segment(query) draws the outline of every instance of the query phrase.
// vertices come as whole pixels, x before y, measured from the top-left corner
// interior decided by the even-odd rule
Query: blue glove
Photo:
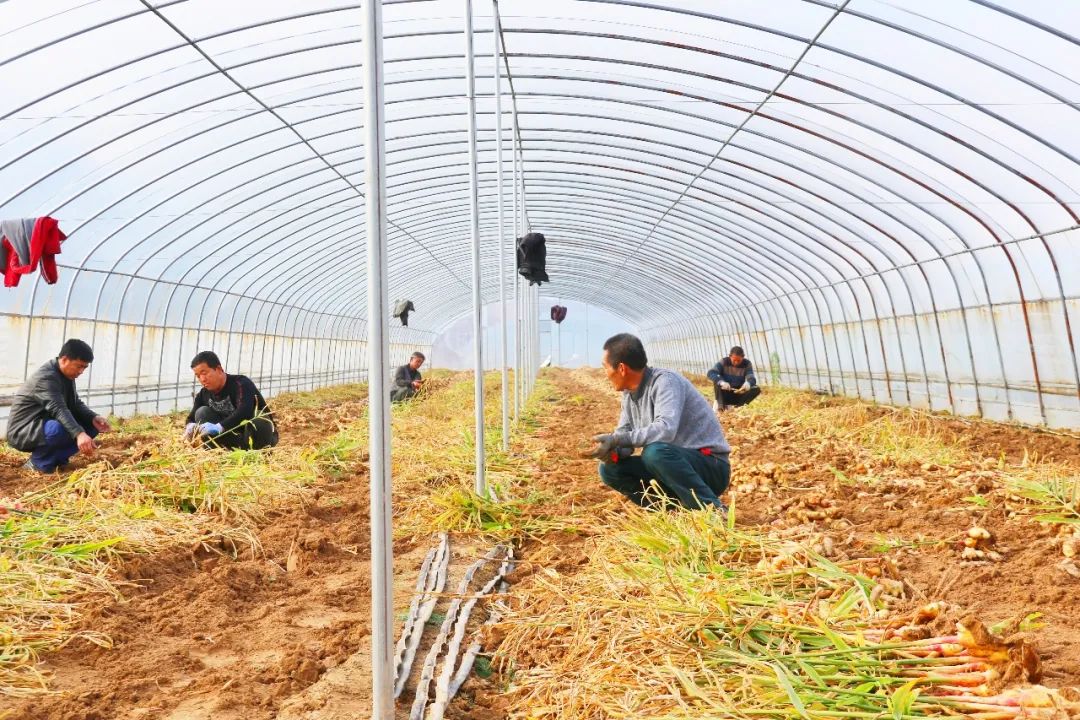
[[[197,427],[199,427],[197,423],[192,422],[186,424],[183,436],[184,440],[189,440],[193,438]]]
[[[201,434],[213,437],[222,433],[224,429],[220,423],[203,423],[199,429]]]

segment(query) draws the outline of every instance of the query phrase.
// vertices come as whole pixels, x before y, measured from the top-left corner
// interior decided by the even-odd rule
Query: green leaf
[[[1019,625],[1019,630],[1025,632],[1035,631],[1045,627],[1045,623],[1038,620],[1044,615],[1040,612],[1035,612],[1026,616]]]
[[[804,704],[792,684],[791,679],[787,672],[779,662],[774,662],[770,664],[776,675],[778,682],[787,695],[789,700],[800,716],[807,720],[811,720],[807,712]]]
[[[489,659],[485,657],[477,657],[474,666],[474,670],[477,676],[483,679],[486,679],[492,676],[494,672],[492,665]]]
[[[59,546],[53,549],[56,554],[74,555],[78,555],[94,553],[122,542],[123,538],[119,537],[115,537],[99,541],[80,543],[75,543]]]
[[[829,640],[836,649],[846,652],[850,652],[851,648],[840,635],[834,632],[819,618],[815,618],[816,622],[819,626],[822,632]]]
[[[892,714],[893,720],[903,720],[905,715],[910,715],[914,703],[920,692],[914,689],[918,679],[909,682],[894,691],[888,700],[889,708]]]

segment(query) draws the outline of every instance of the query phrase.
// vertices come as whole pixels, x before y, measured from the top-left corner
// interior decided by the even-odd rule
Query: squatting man
[[[23,467],[42,473],[51,473],[66,466],[72,457],[78,453],[93,457],[98,445],[94,438],[100,433],[112,430],[107,420],[90,409],[78,396],[74,381],[93,363],[94,355],[91,346],[79,339],[69,339],[62,346],[57,357],[38,368],[16,392],[9,415],[5,439],[13,449],[32,453]]]
[[[277,445],[279,436],[272,412],[254,383],[247,376],[227,374],[216,354],[211,351],[204,351],[197,354],[191,362],[192,372],[203,388],[195,395],[192,409],[188,416],[183,437],[189,440],[201,439],[206,447],[238,448],[257,450]]]
[[[660,507],[678,505],[690,509],[710,507],[726,512],[727,508],[720,499],[730,481],[729,446],[717,417],[702,394],[685,378],[675,371],[648,366],[646,352],[639,338],[630,334],[619,334],[608,339],[603,346],[602,364],[614,389],[622,392],[622,406],[618,425],[613,432],[594,436],[596,445],[587,455],[601,460],[599,471],[602,481],[641,507]],[[633,455],[636,448],[641,448],[640,455]]]

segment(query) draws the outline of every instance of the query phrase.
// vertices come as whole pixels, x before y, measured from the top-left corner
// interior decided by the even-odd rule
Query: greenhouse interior
[[[846,719],[1080,720],[1080,78],[1080,4],[1058,0],[395,0],[367,1],[8,0],[0,11],[0,268],[0,429],[0,720],[382,720]]]

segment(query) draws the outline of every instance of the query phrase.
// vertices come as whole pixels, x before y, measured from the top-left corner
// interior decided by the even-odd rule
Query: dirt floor
[[[41,720],[236,719],[335,720],[370,716],[369,539],[366,467],[360,460],[346,478],[317,488],[309,505],[278,512],[258,534],[264,553],[234,560],[220,553],[186,549],[129,561],[122,569],[128,581],[123,602],[101,601],[87,612],[83,624],[112,637],[112,650],[77,642],[45,658],[57,695],[6,703],[12,718]],[[936,420],[959,447],[977,456],[971,466],[948,470],[928,465],[878,465],[839,443],[809,443],[798,427],[766,423],[741,409],[723,414],[722,422],[734,450],[731,500],[739,524],[768,526],[780,533],[810,523],[828,534],[839,557],[892,558],[897,576],[909,586],[910,605],[941,599],[993,622],[1041,612],[1042,628],[1030,632],[1044,661],[1046,685],[1080,683],[1080,580],[1062,569],[1057,531],[1013,510],[993,469],[1021,460],[1027,450],[1080,466],[1080,443],[1075,439],[993,424],[947,419]],[[622,509],[624,501],[600,483],[594,461],[577,458],[583,439],[614,426],[619,400],[599,372],[547,372],[559,396],[540,407],[532,482],[553,498],[550,514],[587,518]],[[527,590],[536,572],[572,573],[589,562],[591,528],[586,521],[575,532],[562,531],[526,540],[518,550],[522,561],[509,578],[518,590]],[[491,720],[511,713],[499,691],[505,679],[496,674],[486,679],[471,677],[447,717]],[[434,537],[395,541],[395,612],[407,608],[420,564]],[[991,530],[1000,561],[961,562],[962,536],[975,524]],[[297,429],[288,442],[314,443],[328,408],[297,409],[283,424]],[[21,470],[11,454],[0,457],[0,495],[17,495],[43,481]],[[136,433],[102,450],[119,462],[140,448]],[[457,546],[458,563],[476,556],[481,545],[474,540]],[[498,632],[488,633],[488,651],[497,650]],[[335,408],[333,412],[355,417],[359,407]]]
[[[1018,427],[943,417],[930,419],[941,436],[974,457],[970,464],[951,469],[916,464],[877,463],[835,443],[809,442],[796,426],[765,423],[742,408],[724,413],[720,419],[733,449],[731,489],[724,499],[735,505],[737,525],[763,527],[780,533],[800,532],[810,525],[828,536],[836,557],[886,562],[907,586],[907,607],[913,608],[934,600],[948,602],[947,623],[972,612],[989,624],[1011,620],[1013,628],[1029,615],[1039,628],[1027,632],[1043,659],[1043,685],[1080,686],[1080,579],[1063,569],[1058,526],[1036,523],[1029,515],[1014,512],[995,469],[1021,463],[1026,454],[1063,463],[1080,473],[1080,439]],[[610,430],[617,418],[618,399],[600,372],[549,373],[561,399],[550,411],[541,435],[547,447],[543,470],[536,476],[537,485],[561,497],[560,512],[580,512],[583,505],[598,515],[625,502],[599,483],[595,461],[575,459],[582,438]],[[547,567],[565,575],[589,562],[589,531],[552,536],[527,544],[522,554],[526,561],[513,578],[518,594],[527,592],[533,574]],[[993,545],[1001,561],[961,561],[962,539],[972,526],[981,526],[994,533]],[[467,683],[457,706],[465,714],[469,707],[500,707],[499,684],[505,677]],[[875,480],[843,484],[831,468],[864,473]],[[498,630],[489,634],[488,651],[498,652]],[[975,495],[984,499],[985,507],[967,500]],[[871,417],[889,410],[869,408]]]

